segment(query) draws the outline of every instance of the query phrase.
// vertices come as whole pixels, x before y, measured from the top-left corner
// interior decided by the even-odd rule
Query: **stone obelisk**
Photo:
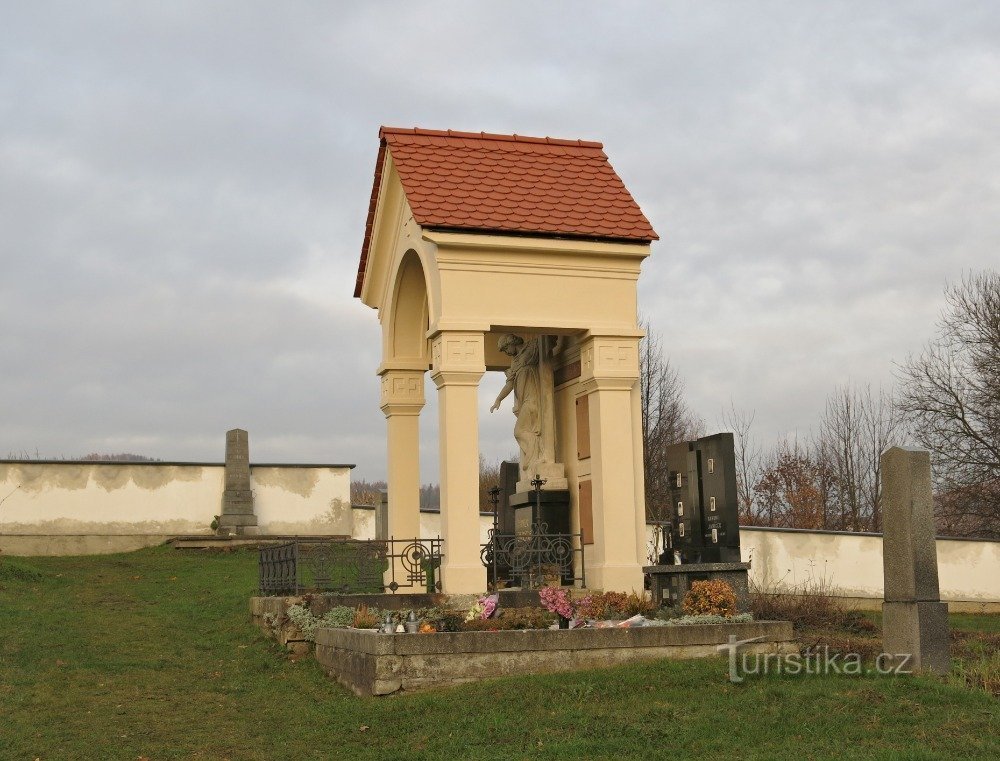
[[[934,525],[930,452],[902,447],[893,447],[880,456],[883,490],[883,551],[884,573],[883,640],[885,651],[910,670],[924,670],[947,674],[950,668],[948,608],[940,599]]]
[[[225,485],[222,501],[222,512],[219,518],[218,534],[228,535],[255,534],[257,527],[257,519],[254,513],[253,496],[250,483],[248,432],[241,429],[233,429],[226,433]]]

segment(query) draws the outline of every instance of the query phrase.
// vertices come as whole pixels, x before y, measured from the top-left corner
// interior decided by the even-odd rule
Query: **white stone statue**
[[[530,489],[530,482],[537,474],[547,481],[543,489],[567,488],[563,466],[556,461],[555,452],[556,440],[552,357],[560,351],[562,340],[543,335],[526,340],[514,334],[504,334],[498,341],[499,350],[512,357],[511,367],[506,372],[506,383],[499,393],[491,409],[491,413],[499,409],[502,401],[513,391],[515,400],[513,409],[516,419],[514,434],[520,448],[520,477],[518,491]]]

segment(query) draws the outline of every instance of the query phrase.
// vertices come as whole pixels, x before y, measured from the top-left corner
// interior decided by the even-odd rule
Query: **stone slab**
[[[643,573],[657,573],[666,574],[675,573],[719,571],[748,571],[750,567],[750,563],[734,562],[729,563],[696,563],[661,565],[656,565],[643,567]]]
[[[642,571],[649,575],[651,580],[650,589],[653,601],[660,606],[677,607],[681,605],[691,586],[692,582],[700,580],[723,580],[732,587],[736,597],[737,612],[748,612],[750,607],[749,584],[748,577],[749,563],[687,563],[689,564],[645,566]]]
[[[367,631],[325,628],[316,631],[316,657],[328,674],[359,695],[382,695],[447,686],[505,675],[544,673],[606,667],[619,664],[670,657],[679,658],[717,656],[717,646],[728,642],[731,634],[743,639],[763,638],[748,648],[748,652],[798,652],[790,622],[754,622],[741,624],[714,624],[621,629],[544,630],[385,635]]]

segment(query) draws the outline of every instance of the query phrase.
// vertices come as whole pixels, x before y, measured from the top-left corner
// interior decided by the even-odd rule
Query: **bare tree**
[[[360,505],[373,506],[378,504],[380,499],[380,492],[388,489],[385,480],[369,481],[363,480],[351,480],[350,489],[351,501],[352,505]]]
[[[960,283],[947,286],[945,292],[946,307],[938,325],[938,333],[918,355],[912,355],[900,369],[903,385],[901,405],[912,423],[915,440],[933,452],[939,492],[948,497],[945,502],[955,525],[965,524],[965,530],[985,536],[1000,536],[1000,273],[988,271],[965,276]]]
[[[91,453],[79,458],[83,461],[97,461],[120,462],[156,462],[161,461],[157,458],[149,457],[148,456],[129,453],[115,454]]]
[[[828,510],[824,516],[823,527],[850,531],[879,530],[881,523],[881,502],[880,457],[884,450],[900,442],[903,419],[893,397],[881,388],[874,394],[870,386],[856,387],[844,385],[828,396],[815,447],[816,454],[824,463],[832,478],[832,489],[827,502]]]
[[[484,456],[480,453],[479,484],[479,512],[493,512],[493,506],[490,500],[489,491],[493,488],[501,486],[500,481],[500,461],[487,461]]]
[[[736,463],[737,486],[740,521],[747,525],[756,525],[755,504],[755,494],[754,487],[760,477],[762,454],[761,448],[751,435],[752,428],[755,418],[755,411],[747,412],[737,409],[731,401],[729,410],[723,410],[721,421],[722,427],[730,429],[734,436],[734,451]]]
[[[827,511],[832,477],[826,464],[813,448],[800,445],[797,440],[791,443],[783,441],[762,460],[759,477],[754,486],[758,508],[753,525],[816,529],[822,528]]]
[[[419,505],[421,510],[440,510],[440,485],[429,483],[420,486],[419,493]]]
[[[677,373],[663,353],[661,336],[651,329],[645,320],[640,325],[647,333],[640,343],[640,378],[645,477],[646,511],[648,519],[661,520],[670,514],[669,477],[666,458],[668,445],[700,436],[704,426],[702,420],[691,412],[683,398],[684,386]]]

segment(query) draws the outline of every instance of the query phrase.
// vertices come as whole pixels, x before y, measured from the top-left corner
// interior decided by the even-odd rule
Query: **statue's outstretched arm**
[[[493,405],[490,410],[491,413],[499,409],[501,403],[510,393],[513,389],[514,385],[514,379],[510,377],[499,393]]]

